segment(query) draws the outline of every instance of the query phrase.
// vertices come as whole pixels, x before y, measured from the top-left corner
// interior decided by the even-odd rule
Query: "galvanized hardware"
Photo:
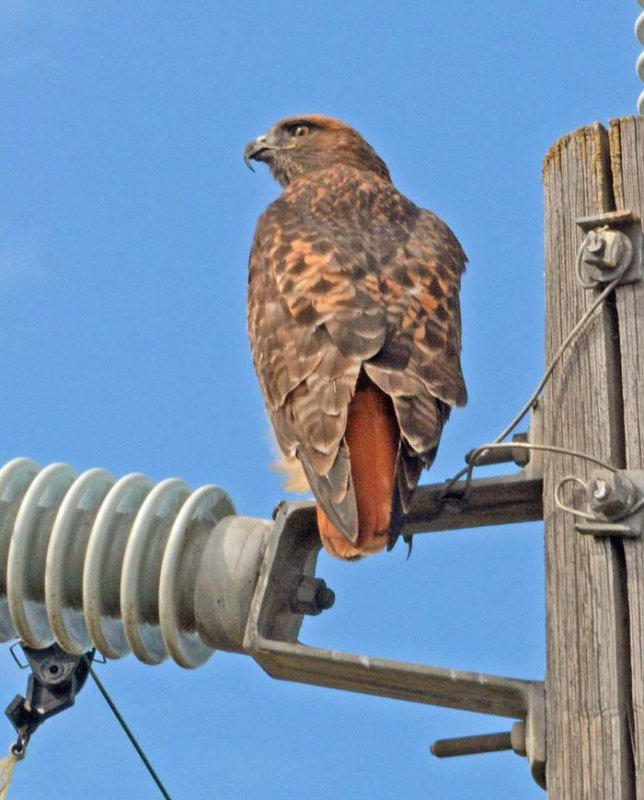
[[[21,644],[32,672],[29,678],[25,697],[17,695],[7,708],[5,712],[20,736],[14,746],[22,753],[31,735],[48,718],[74,705],[76,695],[83,687],[87,679],[94,651],[89,652],[81,656],[68,654],[56,644],[40,650]]]
[[[587,233],[578,253],[576,268],[579,281],[586,288],[593,288],[606,284],[621,276],[619,283],[624,284],[635,282],[642,278],[642,231],[637,217],[630,211],[614,211],[595,216],[579,218],[575,222]]]
[[[335,595],[323,579],[303,575],[294,579],[293,583],[289,592],[289,606],[293,613],[301,613],[309,615],[318,615],[324,610],[331,608],[335,601]]]
[[[607,227],[595,229],[588,233],[585,242],[585,252],[583,256],[583,261],[587,266],[592,265],[599,269],[597,280],[606,279],[611,271],[616,271],[621,265],[626,266],[632,257],[632,246],[626,236],[619,231],[611,230]],[[604,270],[607,274],[602,274]]]
[[[427,704],[456,708],[517,719],[525,723],[526,737],[525,750],[535,779],[543,786],[545,771],[544,683],[395,661],[307,646],[297,641],[303,616],[294,612],[291,604],[293,587],[303,575],[313,576],[317,557],[321,546],[315,525],[314,509],[312,503],[287,503],[280,508],[273,531],[269,536],[263,563],[252,602],[243,648],[274,678]]]
[[[436,740],[430,747],[430,753],[439,758],[445,758],[511,750],[513,750],[511,732],[494,733]]]
[[[601,537],[606,536],[611,536],[621,538],[640,538],[642,529],[638,530],[627,524],[616,522],[599,522],[577,522],[575,525],[577,531],[582,534],[597,536]]]
[[[512,461],[518,466],[523,467],[527,466],[530,461],[531,455],[530,450],[523,448],[511,448]],[[529,442],[529,435],[526,431],[525,433],[520,433],[513,435],[512,440],[513,443],[520,443],[524,444]]]
[[[543,482],[541,476],[531,474],[533,462],[537,460],[532,458],[527,468],[515,474],[491,477],[458,482],[445,491],[445,483],[420,486],[416,493],[403,531],[406,535],[532,521],[543,519],[543,504],[542,500]]]
[[[142,661],[155,665],[169,656],[183,667],[194,668],[204,663],[216,649],[244,653],[244,639],[258,577],[263,571],[267,544],[274,536],[274,522],[237,516],[226,494],[214,486],[204,486],[192,493],[183,481],[169,479],[155,486],[143,475],[134,473],[117,480],[103,469],[92,469],[78,476],[65,464],[53,464],[43,469],[28,459],[15,459],[0,469],[0,552],[5,559],[0,568],[8,578],[0,587],[0,642],[18,637],[32,648],[43,649],[55,641],[67,651],[79,655],[94,647],[107,658],[119,658],[131,651]],[[444,483],[419,487],[405,529],[406,534],[542,519],[542,479],[533,469],[534,457],[528,468],[515,475],[470,481],[466,495],[463,482],[454,484],[447,493]],[[286,610],[275,622],[289,630],[300,627],[307,600],[295,614],[287,601],[294,582],[304,575],[314,578],[315,559],[308,546],[304,558],[296,556],[275,587],[277,605]],[[303,527],[317,540],[314,502],[299,504]],[[330,604],[331,595],[323,592],[314,599],[313,611]],[[294,505],[279,504],[276,515],[280,519]]]
[[[530,460],[530,450],[523,448],[513,447],[512,443],[508,443],[506,447],[480,451],[479,448],[474,448],[467,453],[465,457],[465,462],[469,464],[474,453],[478,452],[476,460],[476,466],[485,466],[502,463],[508,463],[512,462],[521,467],[526,466]],[[529,441],[527,432],[513,435],[512,440],[513,443],[524,443]]]
[[[523,756],[527,756],[526,727],[525,721],[515,722],[510,731],[436,740],[430,747],[431,754],[439,758],[444,758],[512,750],[517,754]]]
[[[576,523],[576,528],[580,533],[598,536],[614,536],[630,538],[637,538],[644,534],[644,471],[632,471],[624,470],[613,472],[605,470],[593,473],[586,485],[587,502],[589,513],[571,511],[586,519]]]
[[[28,669],[30,664],[27,662],[23,663],[17,653],[18,648],[22,648],[22,641],[16,641],[10,646],[9,650],[12,657],[14,661],[21,670]]]
[[[320,546],[313,502],[280,504],[274,521],[235,516],[229,500],[221,490],[207,486],[193,493],[183,482],[172,478],[154,487],[143,475],[134,474],[117,481],[103,470],[91,470],[77,477],[67,465],[55,464],[43,470],[27,459],[17,459],[0,470],[0,553],[5,553],[8,579],[0,594],[0,640],[12,639],[17,631],[36,655],[28,662],[46,671],[24,701],[19,697],[9,709],[14,724],[28,733],[47,716],[68,706],[81,684],[81,655],[93,646],[112,659],[131,651],[145,663],[159,663],[168,655],[184,667],[197,667],[217,649],[250,654],[272,677],[422,703],[446,706],[523,720],[530,730],[540,731],[543,683],[386,660],[306,646],[297,641],[305,614],[315,614],[333,605],[334,593],[314,574]],[[514,475],[470,481],[465,494],[465,482],[420,487],[404,534],[540,519],[542,515],[542,478],[524,471]],[[42,653],[55,640],[75,655],[47,663]],[[534,771],[545,746],[537,734],[527,752]]]
[[[18,736],[16,742],[12,744],[10,749],[12,754],[17,760],[21,760],[25,757],[27,748],[31,737],[31,734],[26,727],[20,729],[18,732]]]
[[[510,731],[437,740],[431,745],[430,750],[435,757],[443,758],[513,750],[517,755],[528,757],[533,777],[540,787],[546,788],[545,724],[543,694],[541,694],[531,707],[526,721],[515,722]]]
[[[609,519],[622,519],[630,513],[638,498],[638,493],[631,479],[623,472],[613,472],[603,471],[594,474],[588,482],[587,486],[588,504],[592,511]]]

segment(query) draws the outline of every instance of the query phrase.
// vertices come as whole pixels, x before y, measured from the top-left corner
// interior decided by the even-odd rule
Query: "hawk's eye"
[[[294,137],[300,137],[305,135],[309,133],[310,129],[307,125],[295,125],[291,130],[291,135]]]

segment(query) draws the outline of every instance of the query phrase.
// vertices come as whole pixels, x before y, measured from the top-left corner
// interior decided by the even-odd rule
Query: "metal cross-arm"
[[[194,491],[181,480],[168,478],[155,486],[144,475],[132,474],[117,480],[105,470],[94,469],[77,476],[69,466],[57,463],[41,469],[29,459],[16,459],[0,469],[0,641],[19,637],[26,646],[39,651],[57,643],[70,654],[80,655],[94,648],[108,658],[119,658],[131,652],[147,664],[158,664],[169,656],[183,667],[198,667],[218,649],[249,654],[273,677],[424,703],[453,707],[513,718],[525,724],[525,748],[536,776],[544,764],[542,683],[394,661],[310,647],[297,641],[304,615],[319,613],[333,604],[333,593],[315,573],[319,544],[313,503],[282,503],[273,521],[237,516],[226,493],[212,485]],[[421,488],[410,517],[409,532],[498,523],[506,512],[516,521],[534,519],[540,512],[537,478],[522,474],[455,485],[445,494],[444,485]]]

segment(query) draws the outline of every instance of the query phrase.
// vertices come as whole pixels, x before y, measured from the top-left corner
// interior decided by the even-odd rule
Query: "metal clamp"
[[[576,223],[587,233],[579,249],[576,264],[577,278],[585,288],[595,288],[607,284],[620,276],[619,285],[640,281],[642,276],[642,232],[638,217],[630,211],[616,211],[589,217],[577,218]]]
[[[8,706],[5,712],[18,734],[27,742],[36,729],[48,718],[74,705],[75,697],[87,680],[94,651],[79,656],[66,653],[56,643],[45,649],[36,649],[20,644],[31,669],[25,697],[17,695]]]
[[[580,518],[574,525],[579,533],[597,536],[613,536],[629,538],[640,538],[644,533],[644,471],[626,470],[613,471],[604,470],[593,473],[587,484],[574,476],[568,476],[560,481],[555,491],[555,500],[558,507]],[[566,481],[572,480],[581,485],[586,493],[587,511],[573,508],[564,504],[560,497],[560,490]]]
[[[297,641],[304,613],[316,613],[329,606],[333,595],[324,582],[314,576],[317,555],[321,547],[315,524],[315,511],[312,503],[283,503],[277,510],[274,528],[270,534],[250,608],[244,639],[244,651],[250,654],[270,676],[280,679],[426,704],[455,708],[520,720],[514,735],[517,752],[527,756],[535,780],[543,787],[545,778],[545,731],[544,688],[542,682],[408,663],[309,646]]]

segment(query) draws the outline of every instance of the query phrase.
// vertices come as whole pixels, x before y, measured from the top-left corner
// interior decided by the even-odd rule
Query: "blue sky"
[[[531,393],[543,370],[542,157],[557,137],[581,125],[633,113],[639,88],[633,69],[638,49],[632,30],[639,8],[635,0],[559,0],[467,2],[192,2],[75,0],[0,0],[0,317],[3,321],[0,463],[25,454],[42,465],[63,460],[79,471],[102,465],[118,476],[132,471],[224,486],[240,513],[266,518],[283,493],[274,472],[266,419],[250,361],[245,328],[246,263],[255,220],[279,190],[263,167],[253,176],[240,159],[244,144],[283,115],[312,112],[336,115],[358,128],[387,162],[398,188],[448,221],[471,259],[463,284],[464,366],[471,403],[452,415],[429,480],[440,481],[460,468],[465,451],[496,436]],[[439,762],[426,750],[433,738],[507,729],[509,721],[273,681],[248,657],[218,653],[202,668],[188,672],[171,663],[151,668],[130,657],[98,669],[175,798],[286,798],[306,789],[307,798],[536,798],[543,795],[530,778],[527,762],[510,753]],[[317,570],[337,592],[335,608],[303,626],[302,641],[347,651],[520,677],[542,678],[545,662],[543,528],[540,524],[420,536],[408,562],[402,549],[349,566],[321,556]],[[47,723],[34,737],[27,759],[15,770],[13,798],[156,797],[156,790],[93,686],[87,685],[74,709]],[[8,703],[27,680],[0,647],[0,703]],[[0,725],[7,747],[13,732],[6,721]]]

